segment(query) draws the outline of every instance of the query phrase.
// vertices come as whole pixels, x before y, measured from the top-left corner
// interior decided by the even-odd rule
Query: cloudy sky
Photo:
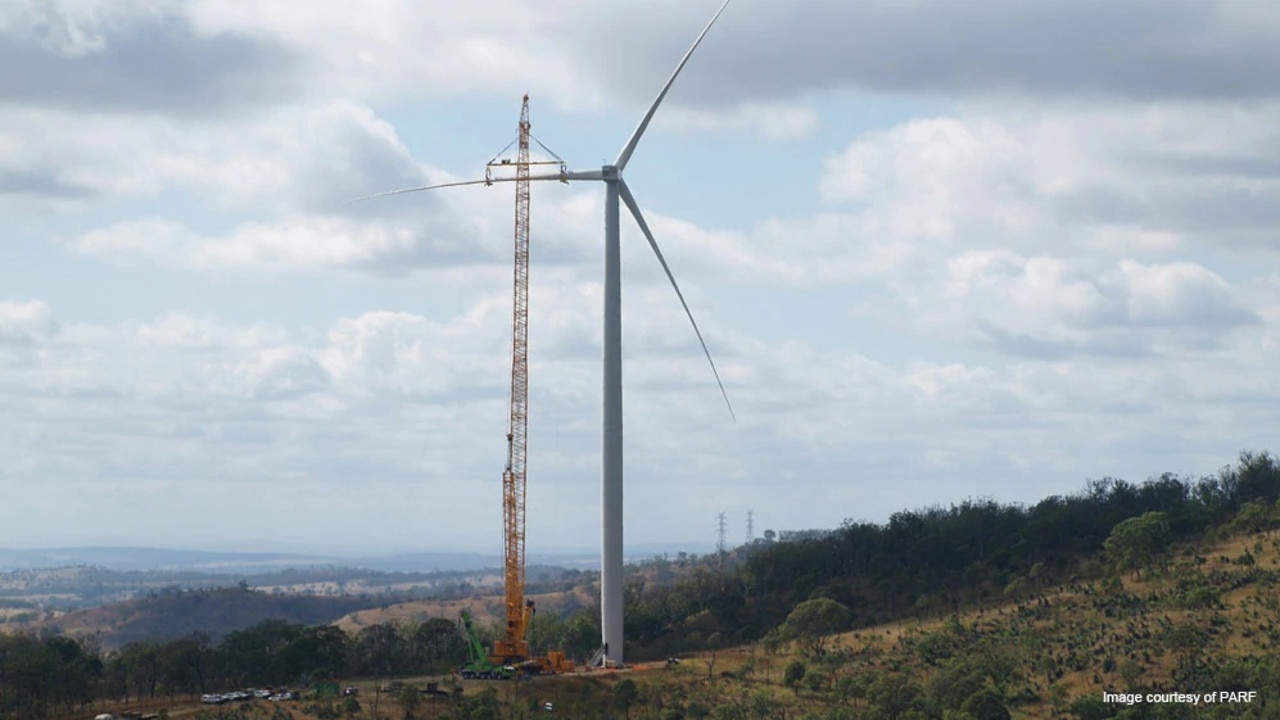
[[[1089,478],[1213,473],[1243,449],[1280,449],[1280,242],[1280,10],[1268,2],[735,0],[687,67],[626,172],[702,326],[738,416],[732,422],[676,298],[634,226],[623,223],[627,542],[712,544],[719,511],[738,541],[753,509],[756,532],[885,519],[896,510],[984,497],[1023,502],[1079,490]],[[0,12],[0,546],[118,543],[235,549],[498,550],[510,338],[512,186],[476,187],[342,205],[344,199],[399,187],[474,178],[515,135],[521,94],[530,93],[534,135],[577,169],[610,162],[717,0],[518,0],[436,1],[3,0]],[[546,182],[533,188],[529,550],[597,546],[603,189]]]

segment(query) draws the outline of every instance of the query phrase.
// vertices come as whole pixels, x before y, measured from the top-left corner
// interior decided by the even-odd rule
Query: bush
[[[807,668],[803,662],[799,660],[794,660],[785,667],[784,674],[784,684],[794,690],[798,695],[798,685],[805,677]]]
[[[805,686],[811,691],[816,693],[826,688],[829,683],[829,676],[819,671],[805,673],[804,680]]]
[[[960,709],[970,715],[976,720],[1010,720],[1011,716],[1005,704],[1003,697],[992,688],[983,688],[966,699]]]

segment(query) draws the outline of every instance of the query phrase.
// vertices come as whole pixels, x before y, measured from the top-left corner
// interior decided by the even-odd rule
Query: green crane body
[[[459,672],[464,679],[512,679],[516,673],[514,668],[494,663],[485,652],[484,647],[477,634],[469,612],[465,608],[461,612],[461,620],[468,642],[469,661],[459,668]]]

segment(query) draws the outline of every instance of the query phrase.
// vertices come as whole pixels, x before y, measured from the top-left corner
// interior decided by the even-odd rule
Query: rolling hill
[[[200,632],[217,641],[231,631],[248,627],[269,619],[280,619],[295,624],[310,625],[331,623],[357,609],[372,607],[383,601],[359,596],[339,596],[331,597],[275,595],[235,587],[222,589],[158,593],[154,596],[71,612],[35,625],[34,629],[58,632],[77,639],[95,639],[103,650],[114,650],[139,640],[171,640]]]

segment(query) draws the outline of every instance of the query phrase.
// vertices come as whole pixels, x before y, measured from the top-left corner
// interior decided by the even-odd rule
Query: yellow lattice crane
[[[509,159],[491,160],[486,167],[486,179],[491,181],[494,168],[515,166],[515,212],[511,375],[507,456],[502,483],[504,534],[505,592],[505,627],[503,637],[495,641],[491,662],[505,666],[523,666],[527,671],[560,672],[574,668],[561,653],[551,652],[547,658],[530,658],[526,634],[535,610],[534,601],[525,598],[526,465],[527,458],[530,217],[530,165],[554,164],[565,170],[564,161],[531,161],[528,95],[523,98],[519,127],[517,157],[513,164]]]

